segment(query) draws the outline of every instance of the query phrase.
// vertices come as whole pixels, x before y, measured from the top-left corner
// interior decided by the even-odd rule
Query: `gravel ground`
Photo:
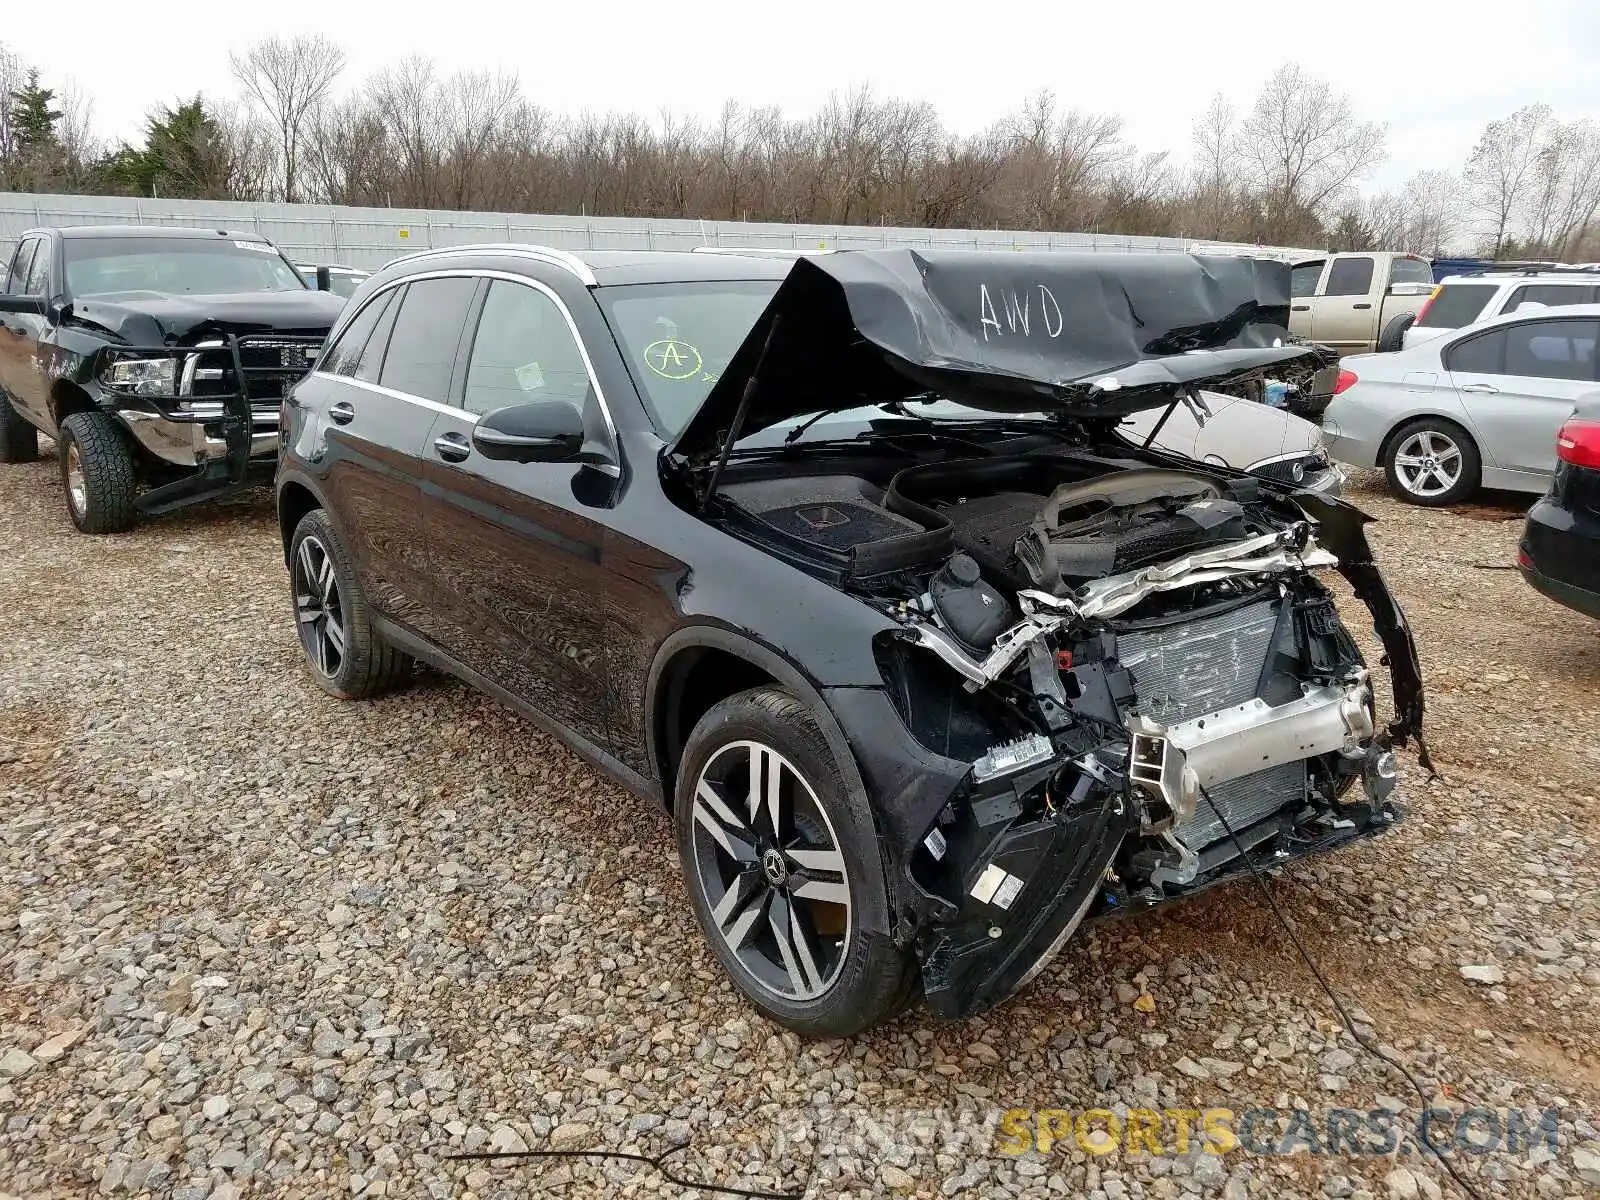
[[[810,1186],[810,1195],[1087,1195],[1099,1200],[1193,1196],[1434,1197],[1456,1186],[1406,1139],[1388,1155],[1171,1154],[1086,1154],[1070,1135],[1046,1154],[1005,1155],[995,1122],[1006,1108],[1257,1108],[1420,1108],[1402,1079],[1361,1055],[1247,883],[1082,933],[1027,992],[986,1019],[948,1026],[919,1013],[855,1042],[808,1044],[759,1020],[739,1002],[702,945],[679,882],[666,821],[486,698],[438,677],[366,706],[326,699],[301,672],[270,506],[265,496],[145,525],[129,537],[86,540],[69,529],[53,464],[0,468],[0,1193],[23,1195],[313,1196],[696,1195],[636,1163],[451,1161],[469,1149],[607,1148],[652,1154],[688,1141],[673,1169],[755,1188]],[[1600,814],[1600,628],[1539,598],[1508,568],[1519,528],[1517,499],[1449,512],[1405,510],[1358,480],[1354,494],[1382,519],[1373,540],[1421,640],[1430,691],[1429,742],[1442,777],[1432,782],[1408,760],[1402,785],[1413,816],[1386,839],[1288,870],[1272,887],[1331,980],[1440,1106],[1557,1110],[1557,1148],[1451,1156],[1483,1195],[1580,1196],[1600,1184],[1600,876],[1593,829]]]

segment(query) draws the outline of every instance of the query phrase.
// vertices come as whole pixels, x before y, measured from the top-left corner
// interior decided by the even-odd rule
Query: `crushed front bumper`
[[[258,482],[271,473],[277,457],[281,401],[291,387],[316,363],[323,339],[316,336],[264,334],[232,336],[179,347],[116,347],[108,360],[170,358],[176,361],[171,375],[178,381],[173,391],[159,392],[102,385],[99,402],[120,419],[131,435],[150,455],[172,466],[191,468],[193,473],[145,492],[135,502],[142,512],[159,513],[209,499],[225,491]]]

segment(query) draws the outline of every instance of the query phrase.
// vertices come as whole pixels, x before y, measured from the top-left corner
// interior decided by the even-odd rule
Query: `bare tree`
[[[1193,232],[1203,237],[1222,238],[1228,225],[1234,186],[1234,165],[1233,144],[1236,137],[1237,113],[1220,92],[1213,95],[1207,107],[1193,124],[1192,133],[1196,154],[1196,204],[1198,223]]]
[[[1468,199],[1474,212],[1486,226],[1492,257],[1498,257],[1527,198],[1536,170],[1551,110],[1545,104],[1528,105],[1500,121],[1491,122],[1484,130],[1467,163],[1464,174]]]
[[[1269,222],[1278,237],[1303,236],[1316,230],[1334,204],[1384,158],[1386,133],[1381,124],[1358,120],[1348,94],[1335,92],[1328,82],[1310,75],[1293,63],[1281,66],[1267,82],[1242,125],[1234,150],[1264,194]]]
[[[298,163],[302,138],[310,115],[323,103],[346,62],[343,50],[322,35],[299,35],[287,40],[275,36],[253,44],[244,54],[230,54],[231,71],[252,99],[261,105],[278,131],[282,161],[284,201],[293,202],[297,199]]]

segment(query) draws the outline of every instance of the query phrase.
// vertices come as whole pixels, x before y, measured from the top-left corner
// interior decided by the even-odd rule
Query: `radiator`
[[[1219,615],[1124,635],[1118,638],[1118,658],[1133,676],[1137,712],[1169,725],[1245,702],[1257,694],[1281,607],[1277,600],[1265,600]],[[1303,764],[1291,763],[1218,784],[1206,790],[1236,833],[1305,796],[1306,771]],[[1202,797],[1194,815],[1174,830],[1183,843],[1197,851],[1227,835],[1223,824]]]

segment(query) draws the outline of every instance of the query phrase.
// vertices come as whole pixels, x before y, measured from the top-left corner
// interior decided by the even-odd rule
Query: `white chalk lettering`
[[[986,286],[980,282],[980,322],[985,342],[989,340],[989,327],[993,327],[997,335],[1003,335],[1003,330],[998,319]]]
[[[1029,333],[1030,301],[1025,292],[1020,301],[1015,291],[1009,290],[1003,293],[1003,300],[1010,332],[1016,333],[1019,325],[1024,336]]]
[[[1041,295],[1041,311],[1047,334],[1052,338],[1059,337],[1063,330],[1064,322],[1059,305],[1049,287],[1039,283],[1038,288]],[[1053,309],[1054,315],[1053,326],[1050,313]]]

